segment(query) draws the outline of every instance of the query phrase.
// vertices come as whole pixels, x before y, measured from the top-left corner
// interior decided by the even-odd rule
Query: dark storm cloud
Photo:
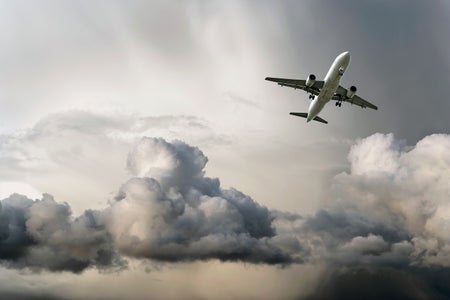
[[[384,267],[371,269],[355,268],[344,270],[332,269],[322,279],[320,284],[313,294],[301,299],[308,300],[320,299],[326,300],[351,299],[440,299],[450,299],[450,289],[448,285],[450,278],[450,272],[448,269],[444,270],[432,270],[412,268],[406,269],[396,269]]]
[[[352,171],[335,176],[332,189],[333,202],[292,230],[313,244],[311,253],[320,261],[326,261],[329,268],[310,297],[304,299],[450,299],[450,291],[447,284],[450,277],[450,258],[449,254],[450,236],[447,230],[449,223],[448,215],[450,211],[448,185],[450,177],[448,152],[450,148],[450,135],[431,135],[421,140],[413,147],[408,147],[401,141],[396,141],[392,135],[376,134],[362,140],[352,147],[349,157]],[[295,217],[291,216],[290,222],[295,222]]]
[[[207,159],[199,149],[178,141],[169,143],[162,139],[144,138],[130,153],[128,160],[129,169],[137,177],[130,180],[122,186],[116,200],[104,214],[105,220],[119,250],[126,255],[169,261],[209,259],[215,258],[226,261],[238,260],[256,263],[287,263],[293,259],[277,245],[274,239],[275,234],[269,210],[260,205],[244,194],[234,189],[226,190],[221,189],[219,180],[203,176]]]
[[[70,208],[67,204],[56,203],[51,196],[45,194],[42,200],[30,200],[23,196],[15,194],[1,201],[0,220],[0,259],[6,266],[17,268],[46,269],[53,271],[66,271],[79,272],[92,265],[102,268],[114,266],[119,267],[125,263],[116,255],[113,249],[110,237],[103,226],[97,222],[98,212],[92,211],[87,211],[82,215],[74,219],[72,218]]]
[[[125,257],[170,262],[209,260],[233,261],[284,265],[303,262],[324,264],[329,268],[309,299],[353,299],[364,298],[417,299],[428,298],[445,299],[450,296],[446,283],[450,275],[450,235],[443,229],[449,226],[448,183],[450,179],[450,161],[447,154],[450,149],[450,137],[446,135],[430,135],[411,147],[389,135],[376,134],[356,142],[349,153],[350,169],[334,178],[331,189],[332,198],[327,205],[312,215],[301,216],[297,214],[270,210],[235,189],[223,190],[218,179],[206,177],[203,171],[208,160],[201,150],[180,141],[168,142],[159,138],[143,138],[129,153],[127,164],[132,177],[122,187],[106,209],[99,211],[87,211],[77,218],[72,217],[68,204],[59,204],[46,194],[42,200],[31,200],[15,194],[1,202],[0,229],[0,252],[2,264],[11,268],[30,268],[34,270],[68,271],[79,272],[90,267],[105,269],[125,267]]]
[[[51,293],[45,293],[33,291],[34,292],[14,291],[9,292],[1,291],[0,294],[0,299],[4,299],[25,300],[57,300],[68,299],[70,298],[66,298],[59,295],[54,295]]]
[[[79,271],[90,266],[101,268],[124,265],[117,255],[173,262],[214,259],[256,263],[277,264],[326,262],[329,266],[351,268],[357,266],[407,269],[413,267],[417,269],[449,268],[450,264],[450,235],[441,229],[449,226],[448,182],[450,178],[450,161],[447,154],[450,148],[450,137],[446,135],[432,135],[423,139],[412,148],[390,135],[375,134],[356,143],[349,153],[350,171],[336,176],[331,189],[334,200],[310,217],[270,210],[236,189],[221,189],[219,179],[206,177],[203,171],[208,159],[199,149],[180,141],[168,142],[160,138],[143,138],[128,154],[128,168],[133,176],[120,189],[117,195],[107,208],[101,211],[88,211],[74,219],[67,204],[59,204],[47,195],[41,200],[32,201],[22,196],[14,195],[2,201],[1,236],[1,254],[4,263],[11,267],[24,267]]]
[[[19,195],[13,195],[1,202],[1,259],[6,266],[17,268],[47,269],[54,271],[66,270],[78,272],[90,267],[121,267],[124,263],[116,254],[116,249],[125,256],[166,261],[185,261],[215,259],[226,261],[244,261],[254,263],[283,264],[292,262],[293,258],[277,244],[279,240],[272,225],[272,218],[269,210],[235,189],[222,190],[218,179],[204,177],[204,169],[207,159],[199,149],[178,141],[169,143],[162,139],[143,138],[129,154],[128,166],[134,177],[122,186],[113,203],[103,211],[88,211],[74,219],[68,205],[56,203],[48,194],[41,200],[34,201]],[[300,251],[298,243],[294,244],[295,250]]]
[[[450,177],[450,160],[447,153],[450,148],[450,137],[446,135],[431,135],[421,140],[413,147],[408,147],[394,139],[392,135],[376,134],[360,141],[352,147],[349,156],[352,171],[338,175],[334,178],[331,190],[334,199],[328,205],[313,215],[305,218],[301,224],[291,229],[293,234],[297,233],[301,242],[310,241],[312,254],[320,254],[321,259],[325,259],[332,264],[348,266],[359,265],[390,266],[450,267],[450,235],[444,230],[449,224],[448,184]]]

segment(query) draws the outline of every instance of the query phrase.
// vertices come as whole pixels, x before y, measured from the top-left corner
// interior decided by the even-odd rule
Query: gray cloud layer
[[[117,258],[115,249],[127,256],[148,258],[166,261],[194,260],[203,259],[239,260],[257,263],[288,263],[292,261],[291,256],[278,246],[269,210],[255,202],[249,197],[234,189],[221,190],[219,180],[205,177],[203,170],[208,160],[199,149],[180,142],[169,143],[162,139],[144,138],[130,153],[128,160],[129,169],[136,176],[123,185],[111,206],[103,211],[86,211],[82,216],[73,219],[68,204],[57,204],[48,194],[41,200],[31,200],[19,195],[14,195],[2,201],[1,258],[8,266],[15,267],[45,268],[51,270],[67,270],[78,272],[87,267],[120,266],[123,262]]]
[[[166,261],[184,261],[214,259],[274,264],[286,264],[294,262],[319,262],[324,260],[335,266],[351,266],[415,268],[449,268],[450,236],[443,228],[448,227],[450,163],[447,153],[450,148],[450,135],[434,135],[424,138],[413,147],[405,146],[391,135],[375,134],[354,144],[349,155],[352,171],[335,176],[332,187],[333,201],[312,216],[302,216],[269,210],[235,189],[223,190],[218,179],[205,177],[203,170],[208,160],[199,149],[180,141],[168,142],[159,138],[144,138],[129,152],[128,167],[133,177],[124,184],[108,207],[101,211],[88,211],[76,218],[72,217],[68,204],[59,204],[46,194],[42,200],[31,200],[19,195],[13,195],[1,202],[0,242],[2,262],[11,267],[45,268],[51,270],[69,270],[77,272],[91,266],[101,268],[125,265],[118,255]]]
[[[450,274],[449,270],[435,270],[410,268],[406,269],[383,267],[373,269],[353,268],[345,271],[337,269],[330,270],[322,279],[321,282],[312,295],[302,298],[306,300],[312,300],[319,299],[323,300],[354,299],[396,299],[400,300],[405,299],[437,299],[442,300],[450,298],[450,289],[448,285]]]
[[[268,209],[254,202],[251,198],[236,190],[222,190],[218,179],[206,178],[203,172],[207,159],[199,149],[178,141],[169,143],[162,139],[144,138],[130,153],[128,163],[130,169],[136,177],[124,184],[111,207],[105,211],[106,222],[118,248],[121,252],[131,256],[170,261],[205,259],[240,260],[257,263],[284,263],[290,261],[290,256],[274,244],[272,238],[275,234]]]
[[[450,137],[446,135],[433,135],[426,137],[410,148],[395,140],[392,135],[376,134],[362,140],[352,147],[349,157],[351,168],[350,173],[342,173],[335,177],[332,188],[333,200],[328,207],[320,210],[314,216],[308,217],[297,232],[310,239],[312,252],[334,264],[341,265],[395,266],[440,267],[449,267],[450,234],[443,229],[449,226],[448,184],[450,177],[450,162],[447,153],[450,148]]]
[[[74,272],[79,272],[90,266],[95,266],[99,268],[121,267],[124,263],[115,252],[110,236],[102,225],[97,222],[97,212],[88,210],[82,215],[76,218],[72,217],[70,207],[66,204],[56,203],[50,195],[44,195],[43,199],[34,201],[17,194],[15,194],[1,201],[0,214],[0,258],[6,266],[17,268],[46,269],[53,271],[59,271],[66,270]]]
[[[206,260],[237,261],[259,264],[325,263],[330,268],[310,299],[357,299],[362,296],[421,299],[421,296],[446,299],[450,294],[444,283],[449,278],[450,244],[448,213],[450,209],[448,202],[450,174],[450,136],[441,134],[427,136],[412,147],[388,134],[375,134],[355,143],[348,156],[350,164],[349,171],[336,175],[332,182],[329,202],[314,214],[302,216],[297,214],[270,210],[236,189],[222,189],[218,179],[205,176],[204,169],[208,160],[201,150],[180,141],[168,142],[160,138],[142,138],[128,153],[127,167],[132,177],[122,185],[114,198],[104,210],[87,210],[78,217],[74,217],[68,204],[56,202],[49,194],[37,201],[15,194],[1,201],[0,220],[0,260],[5,267],[21,269],[80,272],[88,268],[103,270],[119,270],[127,265],[126,258],[148,259],[156,261],[171,262]]]

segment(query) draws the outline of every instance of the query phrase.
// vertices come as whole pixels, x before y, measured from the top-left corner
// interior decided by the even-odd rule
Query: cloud
[[[98,113],[81,110],[70,110],[63,112],[51,114],[42,119],[29,129],[11,134],[0,135],[0,163],[8,168],[0,169],[0,176],[9,178],[15,175],[21,177],[25,171],[39,171],[51,169],[54,165],[73,167],[79,164],[82,158],[97,159],[104,157],[103,153],[108,150],[117,155],[125,155],[129,148],[129,144],[139,140],[141,136],[164,136],[170,139],[180,138],[182,136],[189,142],[205,147],[229,143],[228,137],[214,132],[206,121],[192,116],[174,116],[142,117],[136,114]]]
[[[398,243],[407,243],[414,251],[407,256],[410,264],[423,265],[449,266],[448,253],[448,247],[450,243],[450,235],[441,229],[450,226],[448,215],[450,207],[448,203],[449,191],[448,184],[450,177],[450,160],[447,154],[450,147],[450,139],[449,135],[437,134],[428,136],[421,140],[413,147],[407,147],[394,140],[392,135],[375,134],[361,141],[352,148],[349,157],[352,168],[350,174],[341,174],[336,177],[333,190],[338,196],[339,205],[353,211],[368,224],[384,228],[383,237],[389,240],[392,248]]]
[[[303,218],[291,216],[284,226],[297,222],[296,226],[290,226],[290,234],[295,235],[302,244],[311,245],[309,260],[325,260],[332,265],[338,266],[399,267],[448,268],[450,237],[446,231],[441,229],[449,226],[448,211],[448,186],[450,161],[446,154],[450,148],[450,137],[446,135],[431,135],[419,141],[415,147],[408,147],[394,139],[393,135],[375,134],[356,143],[352,148],[349,155],[351,169],[350,173],[341,173],[334,178],[331,192],[333,196],[328,205],[314,214]]]
[[[327,207],[320,210],[314,215],[307,217],[303,225],[294,230],[298,235],[310,240],[315,260],[327,262],[330,270],[317,287],[309,299],[377,299],[381,298],[398,299],[449,299],[450,293],[445,283],[450,276],[449,263],[450,236],[445,228],[449,227],[448,209],[450,169],[450,161],[447,154],[450,149],[450,135],[436,134],[425,137],[413,147],[406,146],[404,142],[395,140],[392,134],[375,134],[359,141],[352,148],[349,154],[350,172],[337,175],[334,179],[331,191],[333,197]]]
[[[448,270],[406,269],[397,269],[385,267],[375,269],[368,269],[354,268],[345,270],[337,269],[332,269],[323,275],[319,284],[312,294],[301,298],[306,300],[323,299],[327,300],[348,299],[449,299],[450,295],[450,290],[448,287],[448,281],[450,277]]]
[[[14,193],[18,193],[26,196],[32,199],[42,198],[42,193],[41,193],[33,187],[28,184],[21,182],[0,182],[0,199],[3,199]]]
[[[227,147],[231,140],[228,136],[218,133],[210,127],[210,123],[202,119],[190,116],[173,116],[169,115],[154,117],[112,112],[102,113],[79,110],[70,110],[48,115],[30,128],[12,133],[0,135],[0,194],[6,197],[14,192],[28,194],[34,199],[37,193],[32,193],[23,183],[30,185],[41,192],[50,191],[54,197],[68,202],[76,214],[82,213],[86,208],[101,209],[105,207],[105,202],[130,175],[125,167],[127,154],[131,146],[143,136],[163,136],[168,139],[182,138],[186,141],[208,150]],[[15,191],[11,190],[12,182],[23,182]]]
[[[105,219],[117,246],[120,251],[130,256],[143,257],[167,261],[210,259],[214,258],[226,261],[238,260],[256,263],[291,263],[291,257],[277,245],[270,212],[267,208],[260,205],[244,194],[234,189],[223,190],[218,179],[204,177],[204,169],[207,159],[199,149],[178,141],[169,143],[162,139],[143,138],[137,146],[129,153],[128,166],[137,177],[131,179],[121,187],[115,201],[105,213]]]
[[[31,200],[21,195],[13,195],[2,201],[2,252],[0,257],[6,266],[18,268],[46,269],[54,271],[66,270],[78,272],[90,267],[122,267],[125,263],[118,257],[117,253],[130,257],[143,258],[165,261],[185,261],[215,259],[226,261],[241,261],[272,264],[291,263],[292,257],[277,245],[279,238],[275,236],[270,211],[235,189],[223,190],[218,179],[204,177],[204,169],[207,159],[199,149],[180,141],[169,143],[159,138],[143,138],[130,152],[128,159],[128,168],[135,177],[128,180],[120,189],[111,205],[102,211],[87,210],[79,217],[73,219],[69,205],[56,203],[51,196],[45,195],[42,200]]]
[[[65,271],[80,272],[86,268],[94,265],[100,269],[114,267],[122,267],[125,263],[113,250],[111,238],[104,228],[98,221],[98,212],[88,210],[82,215],[73,220],[70,209],[67,204],[56,203],[51,196],[46,195],[40,200],[31,200],[15,193],[8,198],[1,201],[0,220],[0,259],[6,266],[15,268],[46,269],[53,271]]]
[[[2,299],[31,300],[51,300],[53,299],[58,300],[65,299],[62,297],[44,293],[40,294],[24,292],[12,291],[10,292],[0,292],[0,296]]]
[[[14,268],[48,269],[54,271],[65,270],[78,272],[90,267],[103,269],[124,267],[126,257],[166,262],[211,260],[285,265],[295,263],[327,264],[330,272],[323,284],[332,291],[347,295],[346,282],[358,277],[363,285],[380,276],[382,281],[398,279],[398,288],[409,285],[402,274],[424,284],[415,288],[427,295],[448,295],[446,290],[439,291],[428,279],[436,271],[435,279],[440,282],[449,276],[450,236],[443,228],[449,227],[448,208],[450,161],[447,154],[450,149],[450,135],[437,134],[425,137],[412,147],[396,140],[392,134],[376,134],[354,143],[349,154],[350,171],[336,175],[330,188],[331,200],[313,215],[301,215],[268,209],[236,189],[222,189],[219,179],[205,176],[204,169],[208,160],[201,150],[178,140],[169,142],[161,138],[142,138],[129,152],[127,166],[132,177],[121,186],[116,196],[105,209],[96,211],[88,210],[74,219],[68,205],[55,202],[49,195],[34,201],[16,194],[2,201],[0,232],[1,258],[4,265]],[[390,295],[408,295],[394,289]],[[380,290],[381,295],[389,294],[387,290]],[[322,295],[319,286],[316,295]]]

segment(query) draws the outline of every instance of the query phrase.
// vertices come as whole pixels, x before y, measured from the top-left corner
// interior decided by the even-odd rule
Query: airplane
[[[347,89],[339,85],[341,77],[342,77],[350,62],[350,53],[346,51],[337,56],[330,68],[323,81],[316,80],[316,76],[314,74],[310,74],[306,80],[266,77],[265,80],[276,82],[281,86],[285,86],[306,91],[309,95],[309,99],[312,99],[307,113],[291,112],[290,115],[306,118],[307,123],[312,120],[327,124],[328,122],[320,117],[318,115],[330,100],[335,100],[338,107],[342,106],[342,102],[348,102],[364,108],[368,107],[377,111],[378,107],[356,95],[357,88],[354,85]]]

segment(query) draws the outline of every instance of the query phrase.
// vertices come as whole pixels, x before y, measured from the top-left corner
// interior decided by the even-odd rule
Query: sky
[[[450,87],[445,79],[450,78],[450,41],[448,37],[450,5],[447,1],[384,0],[225,1],[54,1],[50,0],[24,1],[0,0],[0,288],[0,298],[21,299],[307,299],[449,299],[450,259],[450,124],[448,120]],[[349,50],[352,60],[340,85],[357,86],[358,95],[380,107],[378,111],[345,105],[327,105],[320,115],[330,124],[309,123],[288,113],[308,110],[308,95],[264,80],[266,76],[304,79],[311,73],[323,79],[336,55]]]

